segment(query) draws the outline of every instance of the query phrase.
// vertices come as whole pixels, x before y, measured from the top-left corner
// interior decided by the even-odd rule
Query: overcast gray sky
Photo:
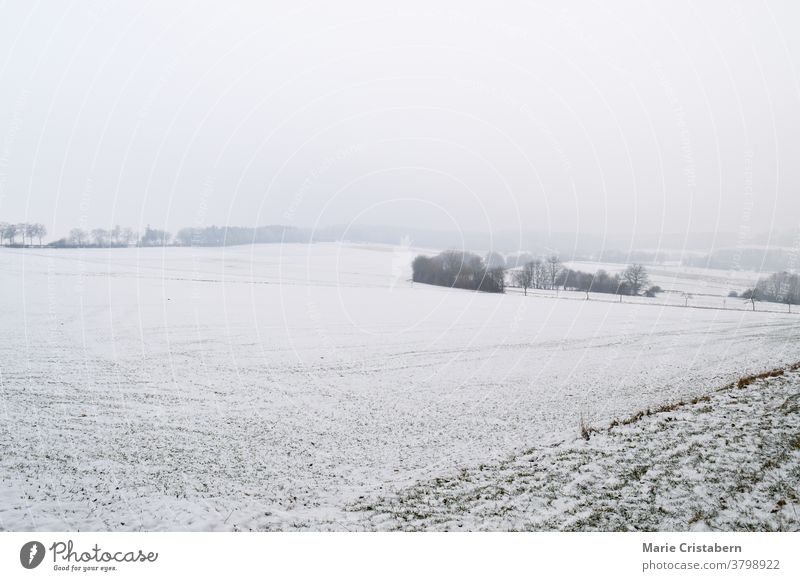
[[[71,227],[153,226],[291,224],[306,226],[355,223],[472,231],[529,229],[606,234],[622,240],[650,240],[658,234],[722,230],[743,235],[769,229],[796,230],[800,221],[800,152],[799,11],[797,2],[381,2],[49,2],[5,1],[0,8],[0,221],[41,221],[59,235]]]

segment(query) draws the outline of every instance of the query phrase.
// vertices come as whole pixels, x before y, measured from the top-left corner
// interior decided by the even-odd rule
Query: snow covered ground
[[[776,378],[763,379],[743,389],[729,389],[645,416],[631,423],[591,432],[588,441],[580,438],[554,446],[527,450],[498,462],[465,467],[401,490],[394,495],[361,500],[352,507],[365,513],[369,528],[411,530],[529,530],[626,531],[635,530],[800,531],[800,373],[795,371]]]
[[[356,529],[371,526],[359,511],[346,510],[366,498],[376,498],[463,467],[499,462],[520,451],[576,440],[581,419],[596,426],[664,402],[705,394],[743,375],[799,360],[800,318],[782,313],[677,308],[646,301],[623,303],[484,294],[410,284],[410,265],[415,249],[376,245],[318,244],[196,249],[0,250],[0,326],[6,333],[0,345],[0,530],[183,530]]]

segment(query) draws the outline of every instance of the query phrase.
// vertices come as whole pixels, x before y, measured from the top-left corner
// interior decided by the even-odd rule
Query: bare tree
[[[83,247],[86,242],[88,237],[85,231],[79,228],[75,228],[70,231],[68,238],[71,244],[78,247]]]
[[[622,274],[622,280],[628,287],[632,295],[638,295],[641,289],[649,283],[649,277],[644,266],[637,263],[635,263],[628,266]]]
[[[745,299],[745,303],[750,302],[752,307],[752,310],[755,311],[755,304],[757,300],[759,300],[758,296],[758,291],[757,287],[752,289],[748,289],[742,292],[740,296],[741,298]]]
[[[131,228],[127,227],[123,229],[122,236],[122,240],[127,247],[138,238],[138,233]]]
[[[36,228],[35,235],[39,242],[39,246],[42,247],[42,241],[43,237],[47,235],[47,230],[44,224],[38,223],[40,224],[36,224]]]
[[[561,260],[555,255],[550,255],[546,260],[546,265],[549,288],[552,289],[556,289],[557,287],[556,282],[558,275],[562,268]]]
[[[110,232],[110,237],[112,245],[120,245],[122,238],[122,226],[116,225]]]
[[[33,239],[36,235],[37,229],[38,224],[34,224],[25,224],[25,232],[27,235],[30,242],[31,246],[33,245]],[[23,243],[24,246],[24,240]]]
[[[171,234],[164,230],[154,229],[147,225],[145,231],[139,242],[141,246],[166,246],[171,238]]]
[[[532,270],[532,288],[541,289],[545,288],[547,280],[547,269],[544,263],[539,259],[535,259],[526,264],[529,264]]]
[[[108,246],[110,239],[110,233],[104,229],[98,228],[92,230],[91,235],[93,240],[96,245],[100,247],[104,247]]]
[[[533,262],[528,262],[519,269],[515,271],[513,277],[515,284],[523,288],[525,296],[527,296],[527,290],[532,286],[534,277],[534,266]]]
[[[18,232],[18,226],[15,224],[5,223],[3,230],[3,237],[8,240],[10,245],[14,245],[16,236]]]
[[[18,223],[16,226],[17,230],[17,234],[18,232],[22,237],[22,244],[23,248],[25,246],[26,236],[28,229],[28,224],[26,223]]]
[[[22,237],[22,246],[24,247],[25,246],[26,234],[28,233],[29,227],[30,225],[26,223],[18,223],[17,226],[17,231]]]

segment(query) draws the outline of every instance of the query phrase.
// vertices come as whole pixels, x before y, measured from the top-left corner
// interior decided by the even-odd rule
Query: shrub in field
[[[412,263],[413,281],[423,283],[449,287],[500,293],[504,292],[505,284],[504,270],[500,267],[488,267],[480,256],[467,252],[447,250],[434,257],[417,256]]]

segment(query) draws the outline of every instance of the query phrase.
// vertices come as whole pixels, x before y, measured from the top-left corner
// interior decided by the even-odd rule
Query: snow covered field
[[[413,249],[374,245],[316,244],[197,249],[0,250],[0,326],[6,333],[0,345],[0,530],[174,530],[357,529],[366,526],[362,513],[344,510],[365,498],[373,498],[464,467],[500,461],[515,452],[576,439],[581,419],[595,426],[665,402],[705,394],[745,374],[800,360],[800,318],[782,313],[676,308],[651,302],[623,303],[480,294],[408,283]]]

